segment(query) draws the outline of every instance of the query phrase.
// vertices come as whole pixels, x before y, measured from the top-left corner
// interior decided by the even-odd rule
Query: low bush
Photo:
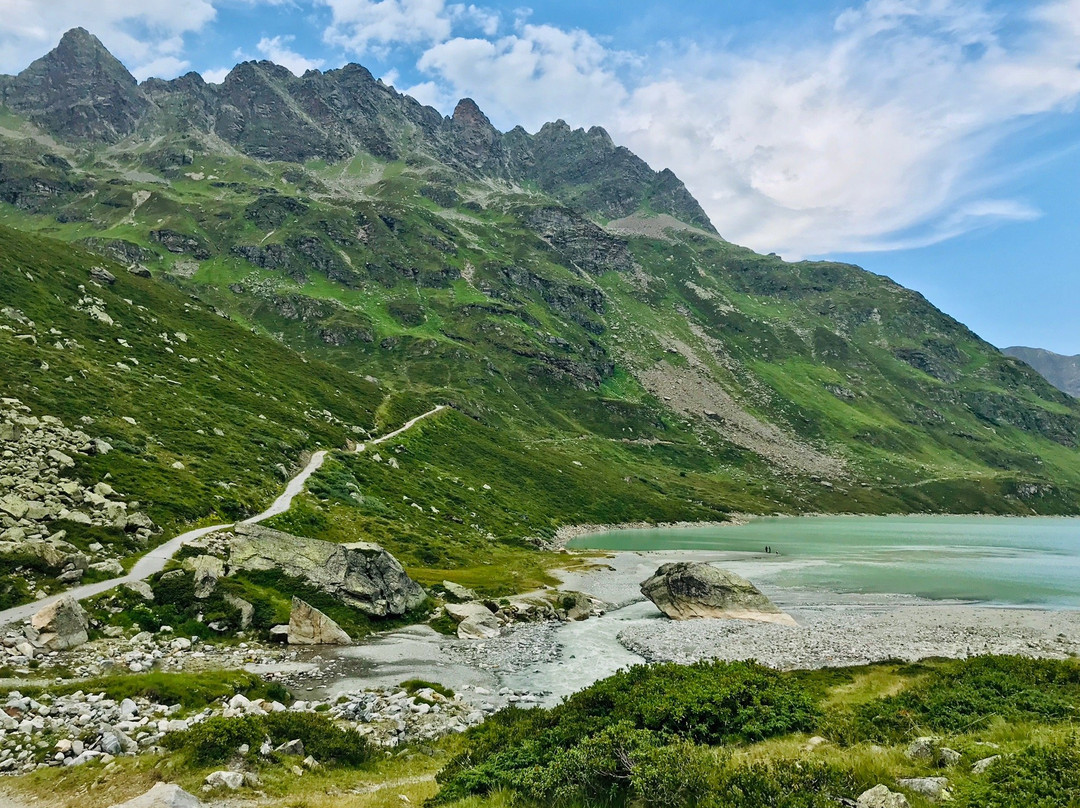
[[[963,732],[973,730],[995,716],[1009,722],[1032,721],[1054,723],[1080,719],[1080,663],[1073,660],[1039,660],[1013,656],[986,656],[948,662],[934,668],[898,694],[873,700],[836,713],[827,720],[824,729],[834,740],[851,743],[862,741],[898,742],[915,734],[930,732]]]
[[[447,698],[453,698],[455,694],[452,689],[441,684],[421,679],[411,679],[405,681],[400,684],[401,688],[411,695],[416,695],[420,690],[429,689]]]
[[[753,741],[813,728],[819,715],[814,702],[794,679],[751,662],[704,662],[686,666],[667,664],[633,667],[592,685],[551,710],[507,709],[467,733],[467,747],[440,774],[440,802],[510,788],[545,803],[614,804],[636,793],[643,800],[646,783],[663,801],[648,804],[677,806],[696,803],[706,786],[697,745]]]
[[[755,663],[709,661],[688,665],[666,664],[636,666],[607,678],[572,696],[554,712],[561,735],[568,739],[579,738],[612,724],[625,721],[638,728],[651,730],[700,743],[715,744],[733,741],[753,741],[812,728],[819,715],[815,702],[792,678]]]
[[[1028,808],[1075,808],[1080,805],[1080,748],[1076,737],[1051,745],[1031,746],[1014,755],[1005,756],[990,767],[984,778],[974,779],[961,786],[956,796],[956,808],[1014,808],[1019,805]]]
[[[168,748],[184,753],[192,763],[200,766],[221,764],[238,755],[240,746],[249,746],[249,755],[255,755],[266,738],[274,746],[296,739],[303,741],[305,752],[323,765],[356,767],[373,760],[376,750],[356,730],[339,727],[323,714],[281,712],[262,716],[214,717],[195,725],[187,731],[166,735],[163,742]]]

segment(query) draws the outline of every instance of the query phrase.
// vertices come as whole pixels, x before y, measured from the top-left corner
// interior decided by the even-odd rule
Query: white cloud
[[[621,57],[609,51],[595,38],[581,30],[566,31],[553,26],[523,24],[518,33],[492,41],[481,38],[457,38],[435,45],[424,53],[418,64],[420,69],[437,75],[452,87],[452,93],[477,93],[491,116],[502,121],[512,121],[533,129],[557,116],[582,125],[615,115],[629,94],[612,69]]]
[[[489,37],[497,34],[501,17],[496,11],[473,4],[449,3],[444,0],[316,0],[317,4],[329,7],[332,15],[331,25],[324,30],[324,40],[359,56],[372,51],[386,53],[388,47],[396,45],[425,46],[446,41],[455,29],[470,29]]]
[[[62,34],[70,28],[81,26],[95,33],[114,54],[132,68],[134,75],[146,77],[161,67],[165,71],[182,71],[188,64],[179,58],[177,44],[184,33],[198,31],[215,17],[216,11],[212,0],[141,0],[137,3],[124,0],[5,0],[0,25],[0,72],[17,72],[55,46]]]
[[[208,69],[201,71],[201,75],[204,81],[211,84],[221,84],[231,70],[231,68],[216,68],[214,69]]]
[[[451,11],[443,0],[317,0],[321,4],[329,7],[332,13],[332,22],[323,35],[327,42],[357,54],[364,54],[372,46],[392,43],[423,44],[442,41],[451,35]]]
[[[296,75],[300,76],[308,70],[321,68],[325,62],[321,59],[308,59],[287,46],[296,38],[292,36],[276,36],[271,38],[263,37],[256,46],[256,50],[263,56],[270,61],[287,68]]]
[[[1030,219],[1038,213],[1020,201],[995,199],[994,156],[1004,137],[1041,115],[1071,110],[1080,96],[1080,0],[1058,0],[1012,8],[1008,16],[977,0],[869,0],[840,13],[829,36],[813,41],[780,41],[743,53],[687,47],[681,56],[652,62],[642,81],[630,82],[619,58],[587,33],[521,23],[517,34],[499,39],[452,39],[429,48],[418,63],[434,80],[442,98],[470,94],[501,123],[522,121],[529,129],[555,117],[607,125],[613,135],[657,167],[670,167],[684,179],[726,237],[755,248],[795,256],[892,248],[939,241],[993,223]]]

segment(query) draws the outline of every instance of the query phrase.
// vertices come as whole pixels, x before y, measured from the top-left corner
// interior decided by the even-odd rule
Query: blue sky
[[[1025,344],[1080,354],[1080,333],[1074,313],[1080,296],[1080,234],[1075,221],[1080,172],[1080,0],[842,0],[719,0],[712,2],[625,0],[454,3],[447,0],[183,0],[5,0],[0,30],[0,71],[17,72],[76,24],[89,28],[140,77],[171,77],[193,69],[218,82],[237,60],[268,57],[299,73],[358,61],[396,87],[449,113],[460,96],[473,96],[501,129],[520,124],[531,130],[559,117],[576,126],[599,124],[657,168],[670,167],[689,185],[725,238],[790,258],[835,258],[854,262],[911,286],[998,346]]]

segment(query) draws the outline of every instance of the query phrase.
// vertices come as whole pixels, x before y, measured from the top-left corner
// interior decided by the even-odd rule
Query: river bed
[[[502,705],[509,701],[550,704],[626,666],[647,661],[691,661],[704,658],[755,659],[778,668],[854,665],[885,659],[1003,653],[1059,657],[1080,654],[1080,520],[973,517],[816,517],[754,520],[742,526],[620,531],[575,539],[570,546],[612,550],[591,571],[564,573],[562,588],[586,592],[611,604],[605,615],[577,623],[516,625],[494,640],[466,641],[441,636],[425,627],[405,628],[352,648],[320,652],[327,667],[314,688],[321,696],[357,687],[394,684],[410,678],[436,679],[475,701]],[[692,559],[716,564],[748,578],[798,622],[797,627],[729,620],[670,621],[640,595],[638,585],[664,562]]]

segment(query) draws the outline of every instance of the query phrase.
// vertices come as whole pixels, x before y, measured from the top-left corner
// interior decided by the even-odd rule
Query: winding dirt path
[[[71,596],[78,600],[86,599],[128,582],[143,580],[161,571],[183,545],[213,532],[233,527],[235,523],[227,523],[198,528],[178,535],[142,556],[127,574],[116,578],[75,587],[45,598],[0,612],[0,626],[25,621],[42,608],[66,596]],[[294,498],[302,492],[308,480],[323,464],[328,454],[328,450],[320,450],[313,454],[306,465],[288,482],[284,491],[266,510],[239,523],[256,524],[288,511]],[[400,428],[356,447],[356,453],[364,452],[368,446],[374,446],[392,439],[407,431],[421,421],[445,409],[447,405],[439,405],[431,410],[409,420]]]

